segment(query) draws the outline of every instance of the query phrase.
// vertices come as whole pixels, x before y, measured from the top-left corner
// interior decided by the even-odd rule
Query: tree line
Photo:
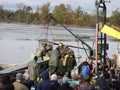
[[[28,6],[25,5],[20,3],[18,4],[17,5],[17,10],[14,11],[10,10],[4,9],[2,5],[0,5],[0,22],[17,23],[23,23],[34,24],[38,24],[47,25],[45,24],[53,25],[57,25],[58,23],[51,19],[49,19],[48,13],[51,13],[56,19],[62,23],[67,25],[78,26],[82,26],[95,27],[96,21],[96,15],[95,13],[91,14],[88,13],[82,10],[82,9],[79,5],[74,11],[71,6],[72,5],[66,4],[62,4],[64,3],[55,6],[53,10],[51,12],[50,8],[50,4],[49,2],[44,4],[40,7],[39,8],[39,5],[34,13],[32,7]],[[111,16],[109,17],[107,17],[107,22],[109,22],[111,24],[115,25],[120,26],[120,12],[118,7],[115,11],[113,11]],[[102,11],[101,13],[100,11],[101,15],[99,17],[103,18],[102,17]]]

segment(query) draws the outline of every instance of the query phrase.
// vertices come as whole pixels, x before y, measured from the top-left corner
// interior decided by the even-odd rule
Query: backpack
[[[82,76],[90,75],[89,74],[90,70],[89,65],[84,66],[86,65],[82,66],[82,74],[81,72]]]

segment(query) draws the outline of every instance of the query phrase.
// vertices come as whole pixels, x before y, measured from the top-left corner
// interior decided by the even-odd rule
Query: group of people
[[[64,77],[66,74],[68,77],[70,81],[72,77],[71,73],[72,74],[71,72],[76,64],[75,56],[74,55],[74,51],[69,47],[65,45],[62,44],[64,43],[60,43],[57,48],[53,49],[52,45],[51,44],[47,44],[45,43],[43,48],[40,54],[38,54],[37,58],[40,57],[41,57],[43,61],[48,60],[49,60],[49,68],[47,69],[49,73],[49,76],[53,75],[51,74],[56,74],[58,76]],[[83,60],[83,61],[79,66],[78,64],[77,70],[78,68],[78,72],[79,78],[77,78],[77,81],[80,81],[80,83],[78,83],[78,85],[77,89],[75,90],[79,90],[78,88],[80,88],[80,85],[84,85],[82,87],[86,84],[84,83],[86,80],[83,80],[87,78],[89,80],[87,80],[87,84],[89,84],[89,85],[85,86],[84,89],[81,88],[80,90],[94,90],[95,88],[95,86],[99,86],[99,87],[100,88],[95,90],[107,90],[105,89],[101,89],[100,87],[104,86],[105,84],[104,85],[100,86],[101,85],[101,81],[103,80],[100,80],[104,78],[103,82],[106,83],[108,79],[108,77],[109,75],[109,77],[111,84],[106,84],[107,85],[106,88],[108,89],[113,88],[112,83],[111,69],[112,70],[116,70],[116,58],[114,54],[112,57],[112,59],[107,59],[106,61],[107,63],[105,67],[100,66],[100,62],[98,65],[97,70],[97,74],[95,74],[95,70],[94,66],[95,66],[92,61],[95,61],[93,60],[89,60],[89,62],[87,58]],[[34,62],[34,68],[36,68],[35,70],[32,70],[36,72],[34,73],[37,77],[33,79],[31,78],[33,81],[36,81],[36,78],[39,77],[39,73],[36,73],[40,71],[37,71],[37,68],[37,63],[35,64]],[[95,77],[96,85],[94,85],[90,84],[90,81],[92,82],[94,76],[98,76],[97,77],[96,79]],[[77,75],[77,74],[73,76],[78,77]],[[36,89],[39,90],[45,90],[43,89]],[[89,89],[85,89],[85,87],[89,88]],[[37,59],[34,58],[35,62]],[[88,86],[90,85],[91,86],[90,87],[86,87]],[[107,76],[108,74],[107,78],[106,79],[106,74]],[[72,90],[74,89],[72,86]],[[32,68],[31,65],[30,68]],[[39,83],[38,86],[39,88]],[[92,89],[90,89],[91,87]],[[29,70],[28,71],[29,73]],[[107,71],[107,74],[106,73]],[[70,86],[70,83],[69,84]]]
[[[72,70],[71,78],[69,78],[69,75],[68,77],[66,73],[64,76],[60,76],[56,74],[55,73],[50,75],[49,70],[46,70],[42,71],[42,72],[39,76],[40,80],[39,81],[35,83],[34,81],[30,79],[30,75],[27,73],[21,74],[23,73],[17,73],[16,75],[16,79],[14,81],[10,79],[11,78],[7,75],[8,78],[4,77],[6,78],[3,77],[0,82],[0,90],[87,90],[89,89],[83,89],[87,87],[88,88],[93,88],[89,90],[93,90],[94,90],[94,86],[89,83],[90,82],[90,78],[89,75],[86,75],[82,80],[79,76],[76,71],[78,70],[76,69],[77,70]]]
[[[82,63],[78,66],[79,71],[78,72],[80,73],[81,77],[85,78],[84,77],[84,76],[89,75],[91,78],[91,83],[95,82],[94,83],[95,87],[95,90],[120,90],[120,76],[119,72],[120,74],[120,68],[119,70],[117,63],[118,65],[117,60],[117,55],[115,54],[113,54],[111,58],[106,58],[106,64],[104,64],[100,62],[98,62],[97,68],[96,65],[93,63],[94,61],[95,60],[89,61],[86,59],[84,59]],[[84,89],[84,90],[88,90],[88,89]],[[89,90],[93,90],[91,89],[89,89]],[[95,71],[96,69],[96,73]]]
[[[12,79],[8,76],[10,75],[3,75],[3,76],[0,80],[0,90],[119,90],[120,86],[120,77],[116,75],[115,70],[114,68],[108,69],[102,69],[96,74],[98,75],[94,75],[93,71],[92,71],[94,67],[93,68],[93,63],[90,62],[87,58],[83,59],[83,62],[76,68],[72,69],[70,74],[71,78],[67,73],[64,73],[64,75],[59,74],[55,72],[53,73],[51,73],[49,69],[44,70],[40,73],[38,73],[37,69],[37,62],[36,62],[38,58],[39,57],[35,56],[33,62],[34,60],[34,64],[33,64],[35,69],[32,70],[33,67],[30,67],[32,71],[30,72],[33,72],[37,75],[38,74],[38,75],[35,79],[33,75],[32,78],[29,70],[22,74],[23,73],[17,73],[16,75],[16,79],[14,80],[10,80]],[[39,78],[39,80],[37,82],[36,79],[38,76]],[[31,64],[30,62],[29,64]],[[112,65],[111,66],[112,68]]]
[[[50,44],[45,43],[43,46],[43,50],[41,50],[41,51],[38,55],[38,57],[41,57],[43,61],[48,60],[49,60],[49,70],[51,74],[56,72],[58,74],[63,74],[63,76],[65,72],[69,72],[68,73],[74,68],[75,65],[76,67],[76,61],[75,57],[74,52],[69,46],[62,44],[64,43],[60,43],[57,45],[59,46],[54,49],[53,50],[53,46]]]
[[[26,74],[18,73],[17,72],[16,77],[15,79],[9,76],[9,74],[2,75],[4,76],[2,78],[1,76],[0,83],[0,90],[30,90],[31,86],[34,85],[34,81],[32,80],[30,80],[30,78],[29,74]]]

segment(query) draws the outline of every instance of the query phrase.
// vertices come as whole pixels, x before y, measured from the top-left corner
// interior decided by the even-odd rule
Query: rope
[[[40,34],[39,39],[44,35],[45,35],[45,30],[42,30],[44,31]]]
[[[54,35],[52,31],[53,30],[50,30],[52,38],[52,42],[54,39]]]
[[[86,50],[85,49],[86,56],[89,57],[89,56]],[[85,48],[85,46],[84,45],[81,41],[83,48]]]
[[[80,55],[80,50],[78,48],[78,55]],[[77,41],[77,45],[79,48],[79,41]]]
[[[119,41],[117,44],[117,53],[119,54],[120,53],[119,48]]]
[[[78,56],[77,54],[78,63],[80,63],[80,57],[81,59],[80,50],[78,49]],[[77,43],[78,48],[80,46],[79,41],[78,40]]]
[[[49,34],[48,30],[49,24],[48,22],[47,29],[46,34],[45,35],[45,39],[47,43],[48,40],[48,32]]]

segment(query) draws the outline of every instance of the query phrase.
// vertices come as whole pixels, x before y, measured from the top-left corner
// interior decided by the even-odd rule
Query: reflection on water
[[[16,64],[22,64],[29,61],[30,55],[36,51],[38,44],[38,40],[41,39],[48,39],[50,41],[56,40],[56,42],[63,42],[65,44],[69,45],[73,45],[82,47],[81,43],[75,42],[75,38],[67,31],[64,28],[60,27],[54,27],[50,26],[50,27],[36,25],[18,24],[14,24],[0,23],[0,61],[1,61],[0,63],[5,64],[3,63],[7,64],[11,63]],[[81,38],[83,40],[92,47],[94,48],[95,46],[95,29],[79,28],[70,28],[76,35],[78,34]],[[116,51],[117,47],[116,47],[118,43],[116,42],[110,42],[109,40],[109,49],[108,53],[110,57],[112,55],[110,54],[116,53]],[[75,52],[76,55],[81,54],[83,59],[85,57],[86,57],[84,50],[80,50],[73,48],[72,48]]]

